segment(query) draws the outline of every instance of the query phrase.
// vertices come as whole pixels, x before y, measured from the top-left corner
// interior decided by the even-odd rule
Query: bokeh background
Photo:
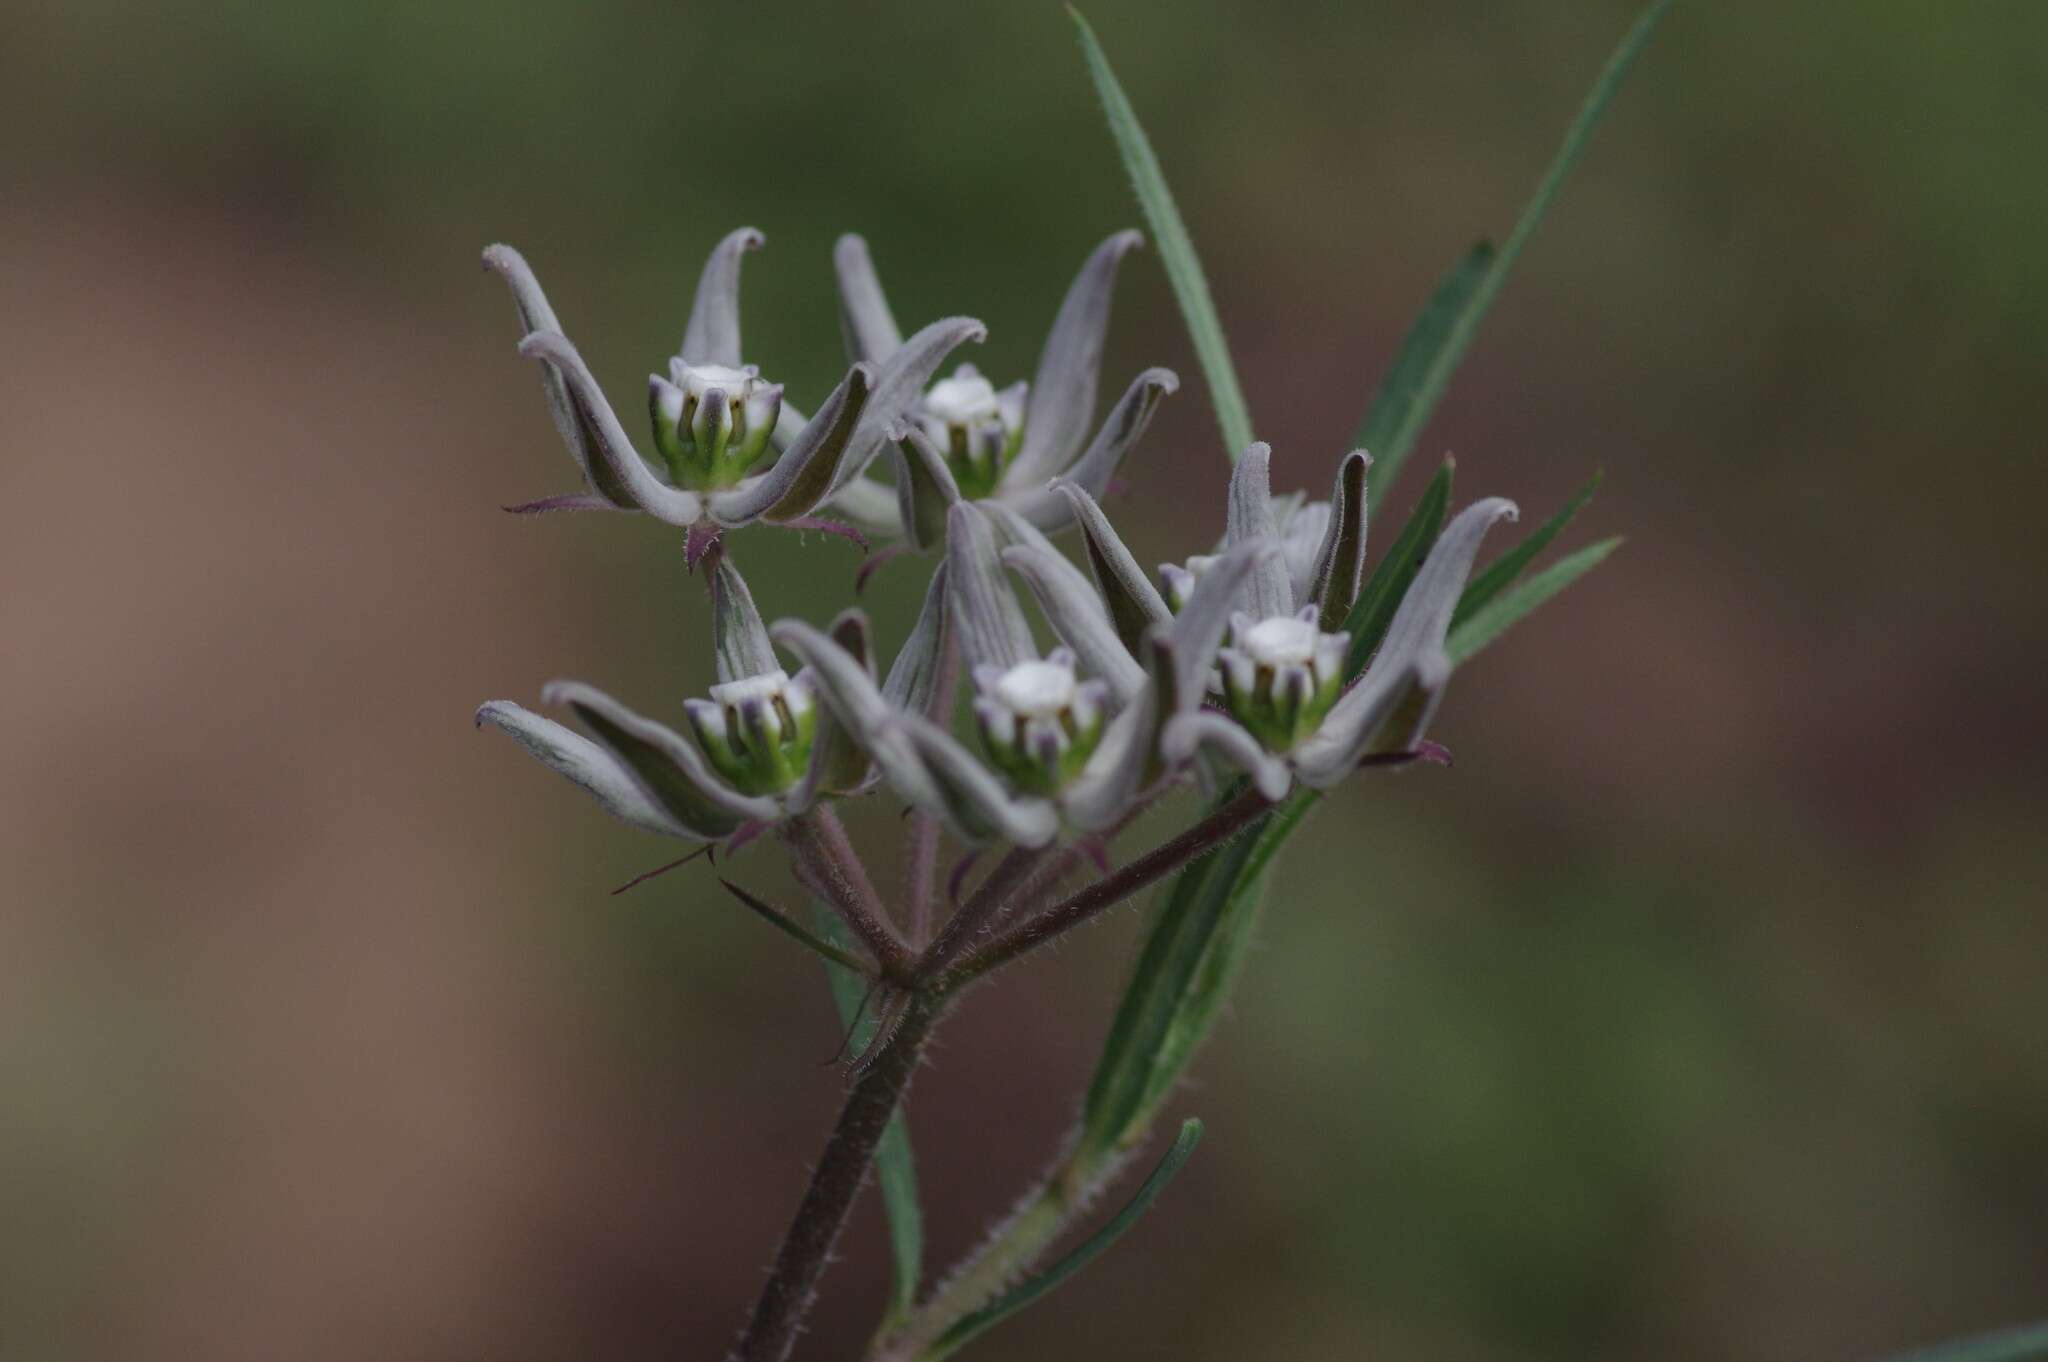
[[[0,1354],[12,1359],[714,1358],[742,1315],[837,1100],[836,1025],[816,965],[723,900],[701,866],[610,898],[670,847],[615,824],[468,720],[475,703],[574,674],[659,712],[709,680],[704,604],[669,532],[614,517],[511,519],[497,506],[574,485],[481,245],[517,243],[630,420],[642,374],[673,349],[703,251],[743,221],[771,239],[746,268],[748,351],[809,403],[839,371],[828,247],[840,230],[866,232],[905,322],[969,310],[992,324],[983,368],[1024,375],[1061,290],[1093,241],[1137,219],[1064,17],[1054,4],[770,7],[7,0],[0,10],[6,185],[0,204],[0,748]],[[1210,1123],[1191,1170],[1111,1258],[979,1346],[981,1358],[1852,1359],[2048,1311],[2048,957],[2042,495],[2048,12],[2029,0],[1788,6],[1754,1],[1677,8],[1512,282],[1419,452],[1457,451],[1464,494],[1505,492],[1540,513],[1604,466],[1608,483],[1574,534],[1627,533],[1624,553],[1462,673],[1439,727],[1458,767],[1354,784],[1314,820],[1279,877],[1233,1016],[1176,1107]],[[1460,249],[1506,228],[1632,8],[1613,3],[1101,4],[1092,9],[1196,232],[1281,482],[1323,486],[1408,318]],[[913,1097],[935,1258],[956,1257],[1051,1154],[1099,1043],[1140,922],[1134,910],[971,998]],[[1122,516],[1144,559],[1179,557],[1214,535],[1225,463],[1155,255],[1120,283],[1106,385],[1162,361],[1189,379],[1129,466]],[[855,549],[760,536],[739,547],[767,608],[820,619],[845,602]],[[803,1356],[853,1357],[884,1288],[880,1217],[863,1209]],[[898,563],[871,592],[884,637],[900,636],[922,574]],[[795,894],[767,846],[736,862],[762,892]],[[893,853],[893,811],[874,800],[857,823]]]

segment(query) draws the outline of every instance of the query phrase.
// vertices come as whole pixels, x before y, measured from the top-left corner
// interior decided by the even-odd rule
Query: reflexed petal
[[[1121,705],[1130,703],[1147,684],[1146,672],[1120,640],[1105,608],[1085,575],[1064,557],[1035,546],[1017,545],[1002,550],[1002,561],[1026,581],[1053,631],[1072,649],[1088,672],[1108,682]]]
[[[1198,580],[1184,608],[1164,630],[1172,645],[1171,705],[1176,714],[1198,708],[1207,692],[1208,678],[1237,599],[1243,594],[1254,572],[1278,559],[1278,545],[1271,537],[1237,544],[1215,560]]]
[[[1121,397],[1084,453],[1066,472],[1066,477],[1094,497],[1105,495],[1115,471],[1150,424],[1162,399],[1178,390],[1178,377],[1169,369],[1154,368],[1143,371]],[[1014,464],[1005,477],[998,495],[1042,529],[1053,530],[1064,528],[1071,517],[1071,506],[1048,486],[1031,484],[1016,474]]]
[[[750,820],[774,822],[782,813],[772,799],[743,795],[718,779],[694,744],[666,727],[642,717],[594,688],[577,682],[556,682],[543,689],[544,702],[568,705],[594,737],[630,773],[645,794],[678,821],[704,837],[723,837]]]
[[[1494,523],[1518,515],[1514,502],[1492,497],[1467,507],[1443,530],[1401,602],[1374,659],[1359,682],[1334,705],[1315,736],[1296,751],[1296,762],[1307,782],[1325,785],[1343,777],[1364,755],[1409,750],[1423,734],[1451,669],[1442,645],[1484,535]]]
[[[869,757],[827,704],[819,716],[810,762],[801,781],[784,802],[793,814],[811,806],[822,793],[858,793],[878,778]],[[867,620],[859,610],[847,610],[834,620],[829,638],[866,670],[872,680],[875,667]],[[816,671],[806,668],[794,679],[818,689]]]
[[[742,255],[763,245],[766,238],[757,230],[747,226],[730,233],[715,246],[701,273],[679,355],[686,364],[737,367],[743,364],[739,312],[739,280]]]
[[[474,722],[480,727],[488,725],[507,735],[538,760],[591,795],[610,814],[643,829],[677,837],[707,839],[714,834],[696,832],[677,821],[655,804],[608,751],[573,730],[508,701],[491,701],[477,710]]]
[[[724,524],[736,526],[757,519],[787,522],[807,515],[826,499],[850,450],[850,444],[864,414],[871,408],[876,373],[866,364],[857,364],[850,370],[790,446],[763,475],[747,479],[731,490],[713,493],[708,499],[713,514]]]
[[[1319,608],[1319,628],[1326,633],[1340,631],[1363,581],[1367,533],[1366,474],[1372,460],[1364,450],[1353,450],[1340,463],[1332,496],[1330,521],[1317,557],[1315,572],[1309,593],[1298,598],[1302,603],[1315,602]]]
[[[1037,657],[1036,648],[1020,606],[1002,574],[993,529],[985,513],[970,503],[958,503],[949,510],[947,542],[948,591],[952,627],[957,631],[964,659],[969,668],[991,665],[1005,670]]]
[[[1048,335],[1028,391],[1022,443],[1012,467],[1016,487],[1034,489],[1067,467],[1081,446],[1095,409],[1099,374],[1115,278],[1122,256],[1144,243],[1141,233],[1125,230],[1106,239],[1089,255],[1065,296]]]
[[[973,844],[996,840],[1027,848],[1043,847],[1057,834],[1059,819],[1051,803],[1035,796],[1011,796],[1001,781],[947,732],[918,715],[898,714],[890,727],[903,736],[921,760],[937,794],[937,801],[923,806],[926,811],[940,818],[961,841]]]
[[[902,715],[875,686],[868,668],[830,637],[801,621],[783,620],[770,627],[771,637],[803,660],[812,671],[821,697],[832,715],[872,759],[890,786],[911,805],[937,813],[945,806],[941,788],[905,731],[895,722]]]
[[[888,442],[888,432],[900,426],[948,354],[965,342],[984,340],[987,331],[980,321],[965,317],[951,317],[936,321],[916,332],[876,370],[873,395],[853,435],[850,448],[834,486],[835,493],[859,475]]]
[[[1079,524],[1095,582],[1125,649],[1135,657],[1147,629],[1171,621],[1171,611],[1105,516],[1096,500],[1084,489],[1065,479],[1056,479],[1052,488],[1066,497]]]
[[[1285,763],[1264,748],[1254,737],[1234,721],[1210,710],[1178,715],[1167,722],[1162,737],[1162,749],[1169,762],[1177,764],[1191,760],[1199,750],[1209,750],[1250,776],[1262,795],[1274,803],[1285,797],[1293,779]]]
[[[1270,446],[1260,441],[1249,446],[1235,465],[1230,483],[1225,543],[1234,545],[1261,538],[1277,538],[1270,486]],[[1240,606],[1257,620],[1294,613],[1291,587],[1283,560],[1276,554],[1257,564],[1245,591],[1240,595]]]
[[[882,692],[890,707],[929,716],[951,713],[952,696],[939,696],[935,691],[943,675],[946,651],[952,646],[949,605],[946,587],[947,569],[942,560],[932,575],[919,616],[893,662]]]
[[[562,334],[562,328],[537,279],[522,255],[510,246],[499,244],[486,248],[482,257],[485,266],[505,279],[512,291],[522,336],[540,331]],[[542,378],[549,414],[564,442],[588,476],[592,463],[562,376],[549,368],[543,368]]]
[[[717,674],[720,684],[762,675],[782,669],[748,588],[729,553],[719,554],[712,574],[711,589]]]
[[[865,240],[855,233],[841,236],[834,248],[834,263],[838,284],[842,329],[847,350],[851,359],[880,364],[902,346],[902,338],[873,266]]]
[[[945,538],[946,517],[949,507],[961,499],[958,485],[942,456],[922,430],[913,425],[901,431],[896,438],[897,461],[896,496],[905,542],[913,549],[921,551],[942,546]]]
[[[574,345],[556,332],[535,332],[520,342],[520,354],[539,360],[563,380],[581,435],[581,446],[571,449],[577,456],[592,487],[620,506],[641,509],[670,524],[687,527],[703,517],[703,500],[691,492],[669,486],[658,478],[637,453]]]
[[[1315,579],[1328,530],[1334,519],[1331,504],[1325,501],[1301,502],[1284,509],[1276,498],[1275,519],[1280,527],[1281,550],[1290,585],[1290,600],[1307,602],[1313,599]]]
[[[1107,830],[1124,814],[1152,774],[1152,756],[1158,736],[1159,702],[1155,690],[1145,685],[1107,727],[1098,746],[1061,797],[1062,812],[1072,825],[1088,833]]]

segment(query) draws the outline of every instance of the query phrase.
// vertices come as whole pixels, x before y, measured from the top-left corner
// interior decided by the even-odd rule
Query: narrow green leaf
[[[1428,412],[1416,413],[1417,403],[1432,366],[1473,295],[1494,264],[1496,251],[1491,241],[1481,240],[1469,249],[1439,283],[1409,329],[1374,394],[1353,441],[1353,447],[1367,449],[1375,460],[1368,470],[1367,512],[1376,511],[1379,498],[1411,453]]]
[[[1592,479],[1568,504],[1472,580],[1461,597],[1452,620],[1453,628],[1473,615],[1515,580],[1528,564],[1561,532],[1592,497],[1603,479],[1597,471]]]
[[[1943,1343],[1889,1358],[1885,1362],[2035,1362],[2039,1359],[2048,1359],[2048,1320]]]
[[[1229,460],[1234,462],[1253,439],[1252,424],[1211,294],[1191,239],[1165,181],[1162,169],[1131,103],[1121,87],[1091,27],[1076,8],[1069,6],[1102,107],[1167,273],[1206,378]]]
[[[877,1180],[884,1200],[892,1251],[892,1286],[883,1329],[908,1315],[912,1309],[922,1272],[923,1230],[913,1159],[904,1112],[899,1107],[883,1134],[876,1153]],[[842,1025],[851,1028],[848,1053],[859,1054],[871,1039],[877,1019],[871,1011],[855,1024],[869,993],[866,978],[837,964],[827,963],[827,974]],[[842,947],[852,944],[850,932],[835,914],[821,905],[814,905],[814,919],[820,932]]]
[[[1052,1266],[1025,1281],[981,1309],[957,1321],[923,1356],[924,1362],[936,1362],[954,1352],[981,1333],[1055,1289],[1114,1244],[1142,1216],[1191,1157],[1204,1129],[1199,1119],[1190,1118],[1183,1122],[1176,1140],[1127,1205],[1101,1229]]]
[[[1255,835],[1251,829],[1181,871],[1157,911],[1116,1012],[1083,1107],[1081,1147],[1098,1153],[1116,1150],[1142,1127],[1147,1095],[1154,1087],[1158,1064],[1184,1000],[1212,942],[1218,923],[1230,903],[1229,886],[1235,882]],[[1236,796],[1242,783],[1225,791],[1218,804]]]
[[[1400,603],[1442,529],[1448,510],[1455,464],[1447,459],[1425,490],[1392,547],[1368,576],[1346,619],[1344,629],[1351,637],[1346,676],[1355,676],[1362,670],[1385,634]]]
[[[860,976],[868,973],[869,967],[858,956],[811,933],[785,914],[730,880],[720,877],[720,883],[745,906],[765,921],[829,962]]]
[[[1472,280],[1455,316],[1435,337],[1435,348],[1415,381],[1398,399],[1400,418],[1377,445],[1365,443],[1376,459],[1370,488],[1374,498],[1390,485],[1449,384],[1489,307],[1575,164],[1671,0],[1653,0],[1623,39],[1599,75],[1532,196],[1495,259]],[[1439,288],[1438,297],[1459,280],[1462,266]],[[1408,359],[1405,348],[1394,367],[1397,372]],[[1424,321],[1418,321],[1410,338],[1424,331]]]
[[[1620,537],[1611,537],[1565,557],[1482,607],[1451,632],[1444,647],[1454,666],[1468,660],[1514,624],[1589,571],[1625,541]]]

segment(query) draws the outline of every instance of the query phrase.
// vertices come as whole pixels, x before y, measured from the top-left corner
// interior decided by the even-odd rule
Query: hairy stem
[[[936,817],[922,811],[914,811],[909,815],[910,827],[907,853],[908,875],[906,898],[906,929],[913,949],[922,950],[931,940],[932,912],[936,887],[938,858],[942,829]]]
[[[728,1353],[728,1362],[784,1362],[813,1303],[817,1284],[856,1198],[869,1175],[877,1147],[908,1086],[942,1005],[925,996],[914,996],[893,1037],[848,1094],[794,1218],[778,1250],[767,1281],[748,1322]]]
[[[887,918],[879,898],[840,821],[828,806],[820,805],[783,825],[783,832],[797,858],[800,872],[872,953],[885,977],[902,978],[912,963],[911,954]]]
[[[1120,869],[1088,885],[1054,906],[1015,926],[963,960],[941,980],[940,988],[950,991],[1037,948],[1228,841],[1273,806],[1255,790],[1248,790],[1176,837]]]
[[[995,921],[999,913],[1025,884],[1049,852],[1045,849],[1020,848],[1010,850],[950,919],[918,963],[919,976],[927,979],[935,977],[957,958],[978,935]]]

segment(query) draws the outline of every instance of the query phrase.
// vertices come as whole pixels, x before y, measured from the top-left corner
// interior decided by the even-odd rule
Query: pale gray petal
[[[1312,601],[1320,559],[1334,517],[1330,502],[1316,501],[1301,504],[1284,512],[1276,505],[1275,518],[1280,527],[1281,550],[1290,586],[1290,599],[1303,602]]]
[[[938,793],[938,802],[925,810],[942,819],[960,840],[973,844],[996,840],[1027,848],[1043,847],[1057,835],[1059,820],[1054,806],[1042,797],[1010,795],[1004,784],[948,733],[918,715],[898,714],[890,727],[901,733],[920,758]]]
[[[743,363],[739,311],[739,286],[742,255],[763,245],[766,238],[755,228],[743,227],[725,236],[714,249],[702,270],[679,356],[687,364],[738,367]]]
[[[688,526],[703,518],[703,500],[694,493],[662,483],[636,451],[574,345],[557,332],[535,332],[520,342],[520,354],[536,359],[563,380],[581,435],[581,447],[571,446],[582,465],[591,487],[619,506],[640,509],[671,525]]]
[[[739,793],[717,777],[692,742],[664,726],[644,718],[595,688],[576,682],[554,682],[542,691],[545,703],[567,705],[596,740],[633,778],[644,794],[682,824],[708,839],[726,836],[747,821],[776,821],[782,812],[773,800]]]
[[[1061,796],[1061,809],[1069,823],[1087,833],[1109,829],[1126,811],[1152,775],[1152,754],[1158,737],[1159,709],[1157,693],[1147,684],[1106,727],[1098,747]]]
[[[716,668],[720,684],[762,675],[781,670],[765,626],[745,582],[730,553],[718,554],[711,581]]]
[[[802,659],[813,671],[822,701],[879,768],[884,780],[909,804],[943,818],[949,806],[943,785],[928,768],[924,756],[898,720],[907,717],[878,690],[867,667],[831,638],[804,622],[784,619],[771,626],[771,637]]]
[[[830,704],[821,704],[810,761],[799,784],[783,800],[790,813],[799,813],[812,806],[823,793],[856,793],[871,785],[879,776],[853,734],[837,719]],[[848,609],[833,621],[829,638],[873,678],[875,667],[866,617],[858,610]],[[810,686],[815,694],[820,689],[816,669],[805,667],[794,680]]]
[[[1170,369],[1154,368],[1143,371],[1120,398],[1087,450],[1067,471],[1067,478],[1096,498],[1106,494],[1115,471],[1149,425],[1164,397],[1178,390],[1178,378]],[[1041,529],[1060,530],[1070,523],[1071,506],[1047,485],[1030,483],[1015,473],[1015,464],[1005,475],[999,495]]]
[[[1002,550],[1002,561],[1026,581],[1052,630],[1072,649],[1088,672],[1108,682],[1120,705],[1128,705],[1147,684],[1146,671],[1119,639],[1109,615],[1086,576],[1063,556],[1031,545],[1017,545]]]
[[[1198,751],[1209,751],[1250,776],[1261,794],[1271,802],[1284,798],[1291,784],[1291,774],[1285,762],[1266,750],[1255,738],[1234,721],[1210,710],[1177,715],[1166,724],[1160,744],[1169,761],[1178,764],[1192,759]]]
[[[639,828],[667,835],[702,840],[700,836],[664,812],[604,748],[572,730],[509,701],[491,701],[478,709],[474,720],[479,727],[488,726],[506,734],[538,760],[592,796],[607,812]]]
[[[1466,508],[1442,532],[1410,586],[1366,674],[1333,706],[1314,736],[1295,753],[1305,779],[1322,786],[1340,779],[1368,754],[1409,751],[1425,731],[1451,669],[1443,647],[1449,623],[1487,530],[1495,523],[1518,515],[1514,502],[1493,497]]]
[[[1022,444],[1012,467],[1019,487],[1036,488],[1068,466],[1082,443],[1094,415],[1098,381],[1114,283],[1122,256],[1144,243],[1141,233],[1125,230],[1106,239],[1089,255],[1065,296],[1049,333],[1028,392]]]
[[[862,417],[871,405],[876,374],[869,365],[855,364],[786,451],[780,455],[766,473],[745,480],[731,490],[712,493],[708,499],[712,513],[723,525],[736,526],[758,519],[783,522],[807,515],[826,499],[849,452],[850,443]]]
[[[1270,446],[1260,441],[1248,446],[1234,467],[1229,489],[1225,544],[1235,545],[1263,538],[1277,539],[1270,484]],[[1284,561],[1276,554],[1257,564],[1239,599],[1239,606],[1256,619],[1293,614],[1295,607]]]
[[[948,513],[947,544],[948,588],[952,624],[968,667],[991,666],[1006,670],[1038,656],[1021,606],[1003,576],[992,527],[985,513],[970,503],[956,503]]]
[[[957,483],[943,457],[921,429],[913,425],[896,433],[896,497],[905,543],[918,552],[936,548],[944,544],[947,511],[961,499]]]
[[[1197,581],[1186,605],[1165,630],[1173,645],[1173,671],[1170,678],[1162,678],[1162,693],[1167,693],[1174,713],[1185,713],[1199,706],[1207,690],[1208,677],[1235,605],[1255,573],[1278,558],[1278,543],[1269,537],[1236,544],[1216,559]]]
[[[840,237],[834,248],[834,262],[839,294],[842,330],[848,354],[854,360],[880,364],[902,346],[902,337],[873,266],[864,238],[850,233]]]
[[[506,280],[513,294],[522,337],[540,330],[562,335],[560,323],[531,268],[521,254],[509,245],[495,244],[483,251],[483,264]],[[544,394],[550,416],[564,442],[587,475],[591,461],[562,377],[546,366],[542,371]]]
[[[1297,594],[1297,601],[1317,603],[1319,610],[1319,627],[1326,633],[1340,630],[1363,583],[1368,518],[1366,474],[1372,460],[1364,450],[1353,450],[1340,463],[1333,490],[1329,523],[1317,556],[1314,579],[1307,594]]]
[[[859,475],[888,442],[889,432],[900,427],[945,358],[962,343],[984,340],[987,331],[981,322],[968,317],[948,317],[921,328],[877,368],[872,398],[852,437],[851,446],[834,487],[835,492]]]
[[[1168,623],[1172,617],[1169,608],[1107,519],[1096,500],[1084,489],[1065,479],[1056,479],[1052,488],[1067,498],[1081,532],[1093,577],[1126,650],[1135,657],[1145,634],[1152,626]]]
[[[895,489],[868,478],[855,477],[834,490],[821,510],[844,520],[865,533],[876,537],[898,537],[905,533]]]
[[[951,714],[952,696],[939,696],[936,691],[946,669],[943,664],[947,650],[952,647],[946,564],[941,560],[933,574],[919,614],[911,632],[893,662],[882,693],[891,708],[936,717]]]

